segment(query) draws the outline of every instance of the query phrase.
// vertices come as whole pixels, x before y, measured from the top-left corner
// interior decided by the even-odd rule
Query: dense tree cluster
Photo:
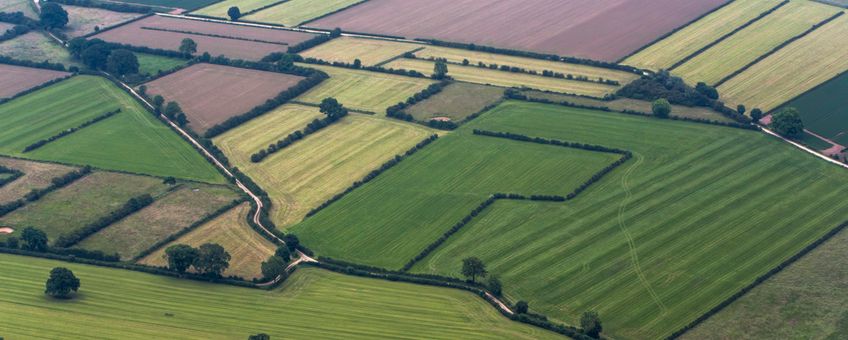
[[[75,276],[71,270],[63,267],[57,267],[51,270],[48,280],[46,282],[45,294],[55,298],[65,299],[70,297],[72,291],[75,292],[80,288],[80,280]]]
[[[48,247],[48,238],[45,232],[42,231],[33,227],[27,227],[22,231],[21,238],[22,243],[21,245],[21,249],[26,250],[38,252],[42,252],[47,251]]]
[[[600,318],[597,312],[591,311],[586,311],[581,317],[580,321],[581,327],[585,334],[593,338],[599,338],[603,328]]]
[[[87,40],[83,38],[76,38],[69,41],[68,48],[72,56],[80,61],[91,69],[107,71],[118,77],[139,73],[139,63],[136,55],[127,49],[121,48],[121,45],[109,43],[99,39],[95,39]]]
[[[325,98],[320,105],[320,112],[324,113],[326,117],[322,119],[315,119],[307,125],[304,129],[294,132],[272,144],[267,147],[251,155],[251,162],[257,163],[262,161],[268,156],[277,152],[289,146],[295,142],[330,125],[339,120],[348,114],[348,110],[334,98]]]
[[[435,60],[433,73],[431,78],[438,80],[442,80],[447,79],[449,70],[446,59],[440,58]]]
[[[164,255],[168,263],[169,268],[179,273],[185,273],[189,268],[193,268],[202,275],[213,277],[221,277],[222,273],[229,267],[230,255],[223,247],[215,243],[206,243],[196,248],[183,244],[173,245],[167,248]]]
[[[804,125],[797,109],[790,107],[781,110],[773,114],[771,119],[770,128],[782,136],[792,139],[801,139],[804,134]]]
[[[120,208],[110,213],[83,227],[60,236],[54,243],[55,247],[66,248],[70,247],[81,241],[85,238],[134,213],[152,204],[155,200],[148,194],[144,194],[139,196],[131,198]]]
[[[228,9],[227,14],[231,21],[237,21],[242,15],[241,11],[240,11],[239,7],[235,6],[233,6]]]
[[[121,109],[116,109],[116,110],[108,112],[93,118],[79,125],[79,126],[63,130],[59,133],[53,136],[35,142],[25,147],[23,150],[24,153],[30,152],[43,146],[49,143],[71,134],[79,130],[94,124],[117,114],[121,112]]]
[[[21,35],[28,33],[31,29],[25,25],[16,25],[11,28],[6,30],[0,37],[0,42],[13,39]]]
[[[4,178],[0,178],[0,188],[9,183],[10,183],[24,175],[22,171],[16,169],[10,168],[0,165],[0,174],[10,174]]]
[[[39,17],[41,25],[47,29],[62,29],[69,23],[68,14],[59,4],[52,2],[47,2],[42,5]]]
[[[664,98],[660,98],[652,102],[652,111],[653,115],[659,118],[667,118],[670,116],[672,109],[671,105],[668,100]]]

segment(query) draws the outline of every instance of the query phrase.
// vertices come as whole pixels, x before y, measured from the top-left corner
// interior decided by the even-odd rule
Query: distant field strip
[[[667,69],[680,60],[706,46],[722,36],[731,32],[738,27],[755,18],[760,14],[779,4],[779,1],[765,0],[737,0],[676,32],[670,36],[656,43],[634,55],[627,58],[622,63],[627,65],[654,70]]]
[[[703,81],[708,84],[714,84],[721,80],[735,71],[745,66],[791,38],[804,32],[814,25],[840,11],[832,6],[808,1],[793,1],[732,36],[673,70],[673,73],[682,77],[692,84]]]
[[[759,107],[765,111],[769,111],[843,72],[848,70],[848,60],[843,52],[848,50],[848,16],[843,15],[778,51],[722,84],[718,89],[724,101],[732,105],[743,104],[749,107]]]
[[[319,45],[301,53],[304,58],[314,58],[324,60],[330,62],[338,62],[353,63],[355,59],[359,59],[364,66],[372,66],[417,49],[423,48],[424,45],[409,43],[396,42],[387,40],[345,37],[340,37]]]
[[[229,8],[234,7],[239,8],[240,13],[244,14],[253,10],[281,1],[279,0],[224,0],[192,12],[191,14],[201,15],[229,19],[228,12]]]
[[[848,72],[843,74],[785,104],[784,107],[794,107],[798,109],[806,128],[816,133],[843,145],[848,146],[848,95]]]
[[[482,84],[486,84],[504,87],[527,87],[535,89],[565,93],[600,97],[616,91],[617,86],[608,85],[592,82],[579,81],[538,76],[521,73],[515,73],[471,66],[463,66],[450,64],[448,75],[460,81]],[[409,59],[398,59],[383,66],[389,68],[414,70],[430,76],[433,72],[434,62],[425,60]]]
[[[69,73],[65,72],[42,69],[17,66],[4,64],[0,64],[0,72],[3,76],[0,80],[0,99],[11,97],[21,92],[53,80],[70,75]]]
[[[244,19],[254,21],[281,24],[287,26],[296,26],[311,20],[364,1],[366,0],[290,0],[260,11],[245,17]]]
[[[428,339],[563,339],[560,335],[527,325],[510,321],[477,296],[461,290],[435,287],[348,276],[312,268],[301,268],[279,288],[268,291],[184,280],[130,271],[4,254],[0,256],[0,265],[8,275],[0,275],[0,315],[3,319],[3,336],[15,339],[43,338],[84,339],[99,337],[127,339],[175,338],[186,339],[235,339],[262,332],[273,338],[330,339],[419,338]],[[68,267],[81,279],[82,287],[74,300],[54,301],[43,296],[44,280],[50,269],[58,266]]]

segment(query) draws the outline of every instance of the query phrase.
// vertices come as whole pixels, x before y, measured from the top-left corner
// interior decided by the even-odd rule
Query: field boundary
[[[144,19],[156,15],[156,13],[148,13],[137,18],[126,21],[110,26],[100,29],[99,31],[91,32],[81,36],[80,38],[84,38],[86,39],[95,35],[109,31]]]
[[[41,140],[35,142],[29,145],[24,148],[23,153],[30,152],[50,143],[67,136],[72,134],[80,130],[104,120],[113,116],[121,112],[121,108],[95,117],[83,123],[76,127],[68,128],[62,131],[57,134]]]
[[[25,175],[25,173],[17,169],[4,166],[0,164],[0,174],[10,174],[10,177],[4,179],[0,179],[0,188],[1,188],[10,183]]]
[[[330,16],[335,14],[346,10],[364,3],[370,0],[361,0],[349,5],[336,10],[321,15],[296,24],[295,27],[298,27]]]
[[[375,67],[382,67],[387,64],[393,62],[393,61],[405,58],[406,54],[410,53],[414,54],[415,53],[423,50],[426,49],[426,46],[421,46],[419,47],[418,47],[387,59],[373,65]],[[364,38],[362,39],[366,39],[368,38]]]
[[[229,36],[213,34],[190,31],[186,31],[173,29],[160,28],[154,27],[143,26],[139,29],[146,30],[159,31],[166,32],[201,36],[212,37],[232,40],[236,40],[254,42],[270,44],[288,46],[288,43],[280,42],[269,41],[258,39],[252,39],[233,36]]]
[[[60,176],[55,177],[51,179],[51,185],[45,188],[39,189],[33,189],[22,198],[2,205],[0,205],[0,218],[16,210],[39,200],[43,197],[55,191],[63,188],[89,175],[92,171],[91,167],[84,167]]]

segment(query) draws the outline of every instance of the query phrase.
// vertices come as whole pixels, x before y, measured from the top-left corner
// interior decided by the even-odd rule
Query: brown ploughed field
[[[69,74],[65,72],[17,66],[4,64],[0,64],[0,99],[11,97],[21,92],[57,78],[61,78]]]

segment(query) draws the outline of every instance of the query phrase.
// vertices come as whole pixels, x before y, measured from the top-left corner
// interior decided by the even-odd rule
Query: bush
[[[785,108],[773,114],[770,126],[775,132],[785,137],[792,139],[802,139],[804,132],[804,126],[799,113],[796,108],[788,107],[790,108]]]

